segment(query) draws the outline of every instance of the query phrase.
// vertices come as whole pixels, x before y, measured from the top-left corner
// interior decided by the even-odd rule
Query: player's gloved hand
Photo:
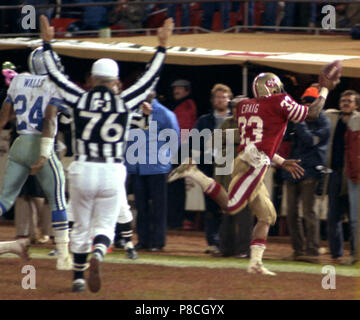
[[[297,164],[302,161],[301,160],[289,159],[284,161],[281,167],[290,173],[293,179],[300,179],[304,174],[304,169],[299,165]]]
[[[49,23],[48,19],[45,15],[41,15],[40,18],[40,26],[41,38],[46,42],[50,42],[54,37],[54,27],[51,27]]]
[[[38,159],[31,167],[30,175],[36,175],[42,168],[46,162],[47,160],[47,158],[40,156]]]

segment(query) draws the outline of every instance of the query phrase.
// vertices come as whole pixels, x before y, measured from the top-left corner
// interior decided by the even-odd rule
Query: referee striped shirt
[[[69,80],[57,67],[50,44],[46,42],[43,43],[45,64],[49,74],[50,79],[58,86],[61,96],[72,108],[74,117],[73,128],[75,143],[74,147],[75,153],[78,159],[83,160],[94,158],[104,159],[109,162],[124,160],[125,149],[130,125],[131,118],[134,116],[138,118],[137,112],[140,106],[145,100],[157,84],[162,66],[165,59],[166,51],[165,47],[158,47],[156,52],[148,64],[144,73],[135,84],[117,95],[113,94],[107,87],[101,86],[96,87],[87,92]]]

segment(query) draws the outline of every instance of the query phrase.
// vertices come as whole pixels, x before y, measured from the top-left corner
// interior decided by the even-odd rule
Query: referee
[[[165,59],[167,42],[172,33],[173,27],[173,19],[167,19],[157,33],[159,45],[154,55],[141,78],[132,86],[118,95],[113,92],[119,81],[118,77],[119,71],[117,63],[111,59],[100,59],[94,62],[91,72],[93,88],[87,92],[80,88],[68,79],[57,67],[53,58],[53,53],[50,43],[54,35],[54,31],[45,16],[41,16],[41,36],[43,40],[44,59],[50,78],[58,87],[63,99],[73,108],[73,128],[75,139],[75,160],[69,167],[70,192],[74,218],[74,225],[71,235],[71,250],[74,255],[74,276],[72,290],[77,292],[86,290],[84,271],[88,268],[87,259],[93,245],[94,250],[90,260],[90,268],[88,283],[90,291],[95,292],[99,291],[101,287],[100,265],[110,245],[121,204],[126,201],[126,192],[125,188],[126,170],[124,163],[125,150],[131,117],[140,107],[157,83],[161,69]],[[46,109],[43,133],[44,148],[50,150],[53,146],[53,138],[54,124],[46,119],[51,119],[56,110]],[[32,168],[35,172],[46,162],[46,157],[40,157]]]

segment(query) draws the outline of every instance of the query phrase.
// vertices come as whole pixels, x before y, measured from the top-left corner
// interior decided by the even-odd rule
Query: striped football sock
[[[129,249],[134,247],[132,241],[133,232],[132,229],[131,222],[127,222],[129,223],[120,224],[120,229],[121,237],[124,239],[125,243],[125,249]]]
[[[93,243],[94,250],[92,255],[101,261],[102,261],[104,257],[107,252],[108,247],[109,248],[111,241],[107,236],[103,235],[98,235],[94,238]]]
[[[88,253],[74,253],[74,262],[73,266],[74,274],[74,280],[80,279],[84,279],[84,272],[88,267],[89,264],[87,262]]]

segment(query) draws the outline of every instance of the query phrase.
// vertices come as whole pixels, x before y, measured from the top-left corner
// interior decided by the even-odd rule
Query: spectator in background
[[[229,19],[230,7],[230,2],[226,1],[222,2],[203,2],[202,4],[203,14],[203,18],[202,27],[208,30],[212,30],[213,18],[216,11],[219,11],[221,18],[221,19],[223,30],[228,29],[230,25]]]
[[[148,119],[148,125],[143,129],[134,129],[130,130],[129,141],[135,142],[129,142],[126,154],[127,166],[128,172],[131,176],[135,198],[135,203],[137,211],[137,224],[138,244],[134,247],[137,249],[148,249],[155,252],[162,250],[166,243],[166,217],[168,201],[167,200],[167,175],[171,169],[171,160],[174,155],[172,151],[174,147],[177,149],[180,136],[180,131],[175,114],[162,105],[155,99],[153,100],[149,99],[152,109]],[[168,146],[164,147],[168,142],[164,140],[165,136],[160,132],[165,129],[171,129],[172,133],[176,132],[176,146]],[[173,142],[174,137],[170,137],[170,141]],[[137,141],[134,137],[138,137]],[[133,155],[134,150],[136,154]]]
[[[10,146],[12,141],[16,138],[16,130],[13,129],[15,125],[14,121],[9,121],[5,126],[3,131],[0,134],[0,176],[3,177],[7,164],[7,160]],[[16,66],[10,61],[3,62],[1,67],[2,71],[0,77],[1,88],[0,93],[0,107],[2,105],[7,96],[8,88],[13,78],[18,74]],[[14,207],[13,207],[3,215],[3,218],[10,219],[14,219]]]
[[[191,97],[191,84],[188,80],[182,79],[178,79],[171,84],[173,97],[173,101],[170,109],[175,113],[180,128],[181,136],[181,143],[182,145],[187,143],[189,134],[186,130],[190,130],[195,126],[197,118],[197,111],[195,102]],[[183,221],[185,213],[185,205],[186,195],[184,179],[180,179],[168,184],[168,202],[174,204],[168,207],[168,224],[169,228],[180,228]],[[190,219],[185,221],[184,222],[184,228],[193,229],[194,227]],[[181,163],[180,157],[181,151],[181,146],[178,152],[178,163]]]
[[[70,4],[78,3],[80,4],[79,6],[71,7],[61,7],[59,16],[62,18],[81,19],[82,19],[83,14],[85,7],[81,6],[81,3],[83,3],[83,0],[56,0],[59,2],[63,5]]]
[[[300,179],[294,180],[290,174],[286,171],[282,169],[285,182],[287,198],[287,220],[293,251],[292,260],[302,260],[310,262],[318,262],[320,234],[320,225],[319,218],[315,210],[315,201],[316,189],[320,180],[320,172],[317,167],[326,165],[326,157],[330,135],[330,121],[322,111],[317,119],[311,120],[306,120],[300,123],[292,124],[292,129],[290,129],[291,143],[290,159],[301,159],[301,165],[305,171],[305,175]],[[301,97],[301,102],[308,107],[319,95],[318,87],[310,86]],[[303,217],[305,221],[305,231],[304,229],[303,220],[299,215],[299,208],[301,202],[303,210]]]
[[[235,215],[224,214],[222,218],[219,235],[220,239],[219,247],[220,251],[223,256],[232,256],[236,255],[243,258],[249,256],[250,252],[250,244],[252,235],[253,223],[254,219],[248,208],[246,208]],[[230,103],[232,114],[231,116],[225,118],[223,122],[220,125],[219,129],[222,129],[222,150],[215,150],[215,153],[221,153],[222,157],[230,156],[232,154],[234,159],[237,155],[240,142],[240,138],[238,126],[236,119],[236,107],[239,102],[248,98],[244,96],[238,96]],[[215,175],[215,180],[222,185],[227,191],[233,174],[225,175]],[[228,146],[226,136],[228,131],[232,131],[234,143]],[[216,164],[216,168],[225,167],[225,165]],[[229,148],[232,148],[230,155],[229,153]]]
[[[192,156],[198,164],[198,168],[205,174],[210,177],[214,177],[214,161],[209,164],[205,163],[205,159],[212,159],[213,155],[211,146],[212,134],[214,130],[219,127],[225,118],[231,115],[231,111],[229,109],[229,103],[233,96],[230,88],[223,84],[215,84],[211,91],[211,99],[212,111],[209,113],[200,117],[195,126],[200,132],[205,129],[211,129],[211,134],[200,140],[200,149],[197,151],[194,145],[192,136],[190,139],[190,144],[192,152]],[[205,198],[206,206],[205,219],[205,230],[208,247],[205,253],[219,253],[219,229],[221,222],[221,214],[219,206],[211,198],[206,195]]]
[[[2,63],[2,74],[4,82],[4,86],[1,88],[0,93],[0,103],[2,103],[5,99],[7,95],[7,91],[12,79],[18,74],[16,71],[16,67],[13,63],[9,61],[6,61]]]
[[[172,17],[175,23],[176,23],[176,16],[177,7],[180,6],[181,6],[181,25],[182,27],[186,27],[190,26],[190,4],[188,3],[183,3],[181,4],[182,1],[177,0],[179,1],[179,4],[174,3],[170,4],[167,4],[166,6],[168,10],[167,16],[170,17]],[[186,29],[182,29],[185,31],[186,31]]]
[[[127,0],[118,0],[119,4],[112,9],[109,13],[109,24],[119,26],[129,29],[139,29],[143,27],[143,22],[145,11],[145,6],[136,4],[132,5],[133,4],[123,3],[124,2],[130,2]],[[131,2],[136,0],[130,0]]]
[[[339,28],[351,28],[355,26],[356,24],[360,24],[360,3],[352,3],[346,4],[344,3],[336,5],[336,26]]]
[[[173,96],[173,100],[172,109],[176,116],[180,127],[180,129],[191,130],[194,126],[197,120],[197,112],[196,105],[194,101],[191,97],[191,84],[188,80],[180,79],[175,81],[171,84]],[[181,133],[181,143],[187,142],[188,135],[185,131]]]
[[[286,2],[284,9],[284,15],[283,20],[281,24],[282,26],[297,27],[314,27],[316,22],[317,12],[317,3],[304,3]]]
[[[359,187],[360,179],[360,112],[355,113],[349,119],[347,125],[347,130],[345,134],[345,161],[348,191],[349,201],[349,213],[350,235],[350,257],[348,261],[345,261],[345,264],[351,265],[358,261],[358,220],[359,216],[358,212],[359,208],[359,201],[360,197],[359,193],[360,189]],[[357,92],[352,96],[346,96],[342,99],[351,99],[355,98],[357,109],[359,112],[360,102],[360,97]]]
[[[109,26],[108,17],[108,13],[111,7],[109,6],[104,6],[98,5],[100,6],[85,6],[84,8],[83,19],[81,27],[82,30],[97,30]],[[114,0],[75,0],[75,2],[81,4],[101,2],[111,2]]]
[[[240,23],[243,24],[244,24],[245,16],[245,3],[241,3],[236,1],[233,2],[232,3],[231,12],[236,12],[237,14],[237,19],[239,25],[240,15],[242,18]],[[252,26],[254,23],[254,2],[248,2],[248,25]]]
[[[276,25],[276,21],[278,6],[278,2],[274,2],[266,2],[265,7],[262,18],[262,24],[265,26],[274,26]]]
[[[355,91],[351,90],[346,90],[341,94],[340,101],[340,110],[334,109],[328,109],[325,113],[329,118],[331,122],[332,128],[331,147],[330,145],[328,159],[332,173],[330,173],[328,191],[329,203],[327,223],[328,225],[328,238],[331,255],[335,264],[340,264],[344,263],[343,256],[343,241],[344,243],[342,225],[344,213],[348,211],[348,198],[346,189],[345,158],[345,134],[347,130],[347,124],[349,120],[358,115],[357,109],[360,104],[359,94]]]
[[[0,13],[0,32],[3,33],[12,33],[23,32],[22,28],[21,27],[21,11],[17,9],[9,9],[7,10],[1,10]],[[24,0],[3,0],[2,2],[1,0],[1,5],[7,5],[12,6],[21,5],[23,1]]]

